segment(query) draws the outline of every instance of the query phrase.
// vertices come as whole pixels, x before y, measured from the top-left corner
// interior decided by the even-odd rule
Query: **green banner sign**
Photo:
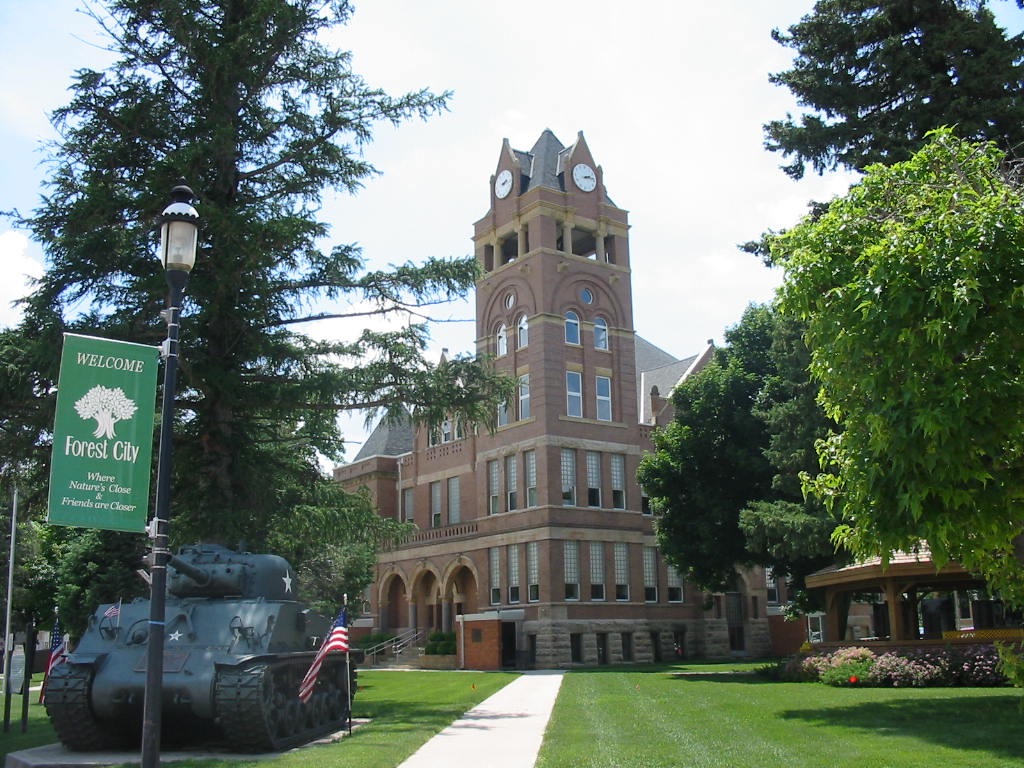
[[[59,378],[50,477],[48,523],[143,533],[147,520],[159,351],[156,347],[65,333]]]

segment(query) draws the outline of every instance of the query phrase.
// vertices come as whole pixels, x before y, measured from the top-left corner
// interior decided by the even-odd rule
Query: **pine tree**
[[[802,178],[807,163],[820,173],[840,167],[861,170],[873,162],[889,163],[904,160],[924,145],[927,132],[945,125],[954,126],[961,137],[994,140],[1005,150],[1017,148],[1024,139],[1024,37],[1007,37],[983,2],[963,0],[817,0],[813,11],[786,32],[772,31],[773,40],[798,52],[791,69],[769,76],[772,83],[786,86],[810,113],[765,124],[766,147],[793,161],[782,168],[793,178]]]
[[[167,295],[152,224],[179,178],[194,187],[204,225],[198,258],[185,297],[177,411],[172,535],[179,541],[207,538],[233,544],[243,537],[252,549],[281,538],[296,513],[323,517],[325,508],[336,510],[335,523],[373,527],[367,499],[341,494],[318,467],[318,454],[338,459],[342,444],[335,421],[340,410],[414,408],[419,419],[434,420],[455,412],[468,421],[485,421],[508,390],[482,363],[460,357],[434,366],[424,359],[428,328],[415,320],[425,307],[466,293],[477,273],[473,259],[433,260],[367,272],[357,245],[327,245],[333,233],[316,214],[326,190],[356,191],[376,171],[362,154],[377,124],[429,116],[445,108],[448,94],[420,91],[394,97],[371,87],[351,69],[349,55],[319,43],[321,32],[348,19],[352,9],[344,0],[110,0],[105,12],[95,12],[119,58],[107,71],[78,70],[69,103],[53,116],[61,137],[51,150],[47,193],[36,212],[19,219],[44,246],[48,269],[24,307],[24,323],[0,337],[0,467],[28,469],[39,481],[46,476],[61,333],[74,332],[157,345],[166,332],[158,316]],[[355,340],[319,341],[307,334],[308,323],[325,318],[391,314],[404,319],[388,332],[365,331]]]

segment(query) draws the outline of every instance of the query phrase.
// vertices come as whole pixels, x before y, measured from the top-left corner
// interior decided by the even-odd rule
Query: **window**
[[[414,488],[404,488],[402,492],[402,518],[407,522],[414,522],[414,506],[413,502],[414,496]]]
[[[496,352],[496,356],[500,357],[508,353],[508,335],[507,328],[503,322],[498,328],[496,335],[496,343],[495,348]]]
[[[517,344],[518,348],[524,348],[528,346],[529,338],[528,320],[525,314],[519,317],[517,324]]]
[[[565,342],[569,344],[580,344],[580,325],[579,316],[571,310],[565,313]]]
[[[643,547],[643,554],[644,598],[645,602],[657,602],[658,598],[656,549],[652,547]]]
[[[652,508],[650,503],[650,499],[645,492],[641,491],[641,510],[642,514],[647,515],[652,515]]]
[[[497,413],[497,426],[501,427],[509,425],[509,410],[507,402],[503,402],[498,406]]]
[[[605,376],[596,376],[596,393],[597,415],[598,420],[607,421],[612,421],[611,379]]]
[[[576,457],[574,449],[563,448],[561,451],[561,472],[562,494],[562,504],[565,506],[576,506]]]
[[[579,600],[579,565],[578,560],[579,546],[579,542],[567,540],[564,543],[564,566],[565,600]]]
[[[624,542],[615,542],[614,547],[615,591],[615,599],[619,601],[627,601],[630,599],[629,594],[629,567],[628,544]]]
[[[461,522],[460,497],[460,479],[457,477],[452,477],[447,479],[448,507],[448,521],[450,525]]]
[[[500,574],[500,547],[490,547],[489,552],[490,586],[490,604],[495,605],[501,603]]]
[[[633,635],[629,632],[621,632],[622,661],[633,661],[634,657],[633,648]]]
[[[452,423],[450,419],[445,419],[441,425],[441,442],[446,443],[452,441]]]
[[[767,604],[772,605],[777,605],[780,601],[779,579],[775,575],[770,567],[765,567],[766,591],[767,591],[766,600]]]
[[[526,489],[526,506],[533,507],[537,505],[537,485],[536,456],[534,450],[524,451],[524,462]]]
[[[612,496],[612,508],[617,509],[626,509],[625,488],[625,456],[620,454],[612,454],[610,457]]]
[[[530,402],[530,385],[529,374],[524,374],[519,379],[518,388],[519,410],[519,420],[529,419],[531,415]]]
[[[516,456],[505,456],[505,482],[507,501],[507,510],[511,511],[518,508],[517,480],[517,473]]]
[[[570,633],[570,659],[572,663],[583,663],[582,642],[582,637],[581,633]]]
[[[539,600],[539,546],[537,541],[532,541],[527,543],[526,548],[528,591],[528,601],[535,602]]]
[[[487,462],[488,482],[488,513],[492,515],[500,512],[499,487],[499,466],[497,460],[490,460]]]
[[[667,572],[667,583],[668,601],[678,603],[684,602],[684,593],[682,580],[678,570],[669,564],[666,568]]]
[[[587,507],[601,507],[601,453],[594,451],[586,451],[586,458],[587,486]]]
[[[508,579],[509,583],[508,592],[509,596],[508,603],[520,603],[519,556],[518,545],[514,545],[507,546],[508,568]]]
[[[609,350],[609,345],[608,328],[607,321],[601,317],[596,317],[594,327],[594,345],[595,349],[604,350]]]
[[[582,301],[586,304],[592,304],[594,300],[593,292],[588,288],[584,288],[581,292],[580,296]]]
[[[437,528],[441,527],[442,521],[442,502],[441,485],[440,481],[435,481],[430,483],[429,487],[430,495],[431,521],[431,528]]]
[[[604,571],[604,546],[603,542],[590,542],[589,547],[590,573],[590,600],[601,601],[605,600]]]
[[[567,408],[567,415],[571,417],[583,417],[582,379],[581,372],[572,371],[566,371],[566,378]]]

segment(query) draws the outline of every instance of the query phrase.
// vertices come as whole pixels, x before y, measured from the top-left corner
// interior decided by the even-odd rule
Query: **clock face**
[[[576,185],[581,191],[588,192],[595,189],[597,181],[595,171],[586,164],[581,163],[574,166],[572,173],[573,179]]]
[[[512,189],[513,177],[511,171],[506,169],[501,172],[496,178],[494,187],[496,196],[500,199],[506,198]]]

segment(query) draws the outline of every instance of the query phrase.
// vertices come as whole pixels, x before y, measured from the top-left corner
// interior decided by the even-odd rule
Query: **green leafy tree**
[[[806,367],[808,353],[801,339],[802,327],[767,306],[750,306],[739,324],[726,333],[727,346],[718,350],[710,365],[679,385],[672,396],[676,411],[673,423],[654,434],[656,451],[642,461],[639,478],[661,515],[657,522],[658,541],[671,562],[702,588],[712,590],[731,588],[736,565],[760,564],[772,567],[777,576],[788,576],[800,594],[804,576],[836,560],[835,548],[829,539],[836,522],[816,499],[803,499],[798,472],[818,466],[813,441],[827,433],[827,420],[815,400],[816,387],[810,383]]]
[[[360,507],[324,490],[332,481],[318,469],[319,457],[340,458],[343,445],[335,419],[342,409],[396,410],[407,406],[424,422],[456,415],[467,422],[487,423],[512,387],[479,361],[459,357],[435,366],[423,358],[429,333],[422,319],[432,305],[465,294],[477,275],[474,259],[434,259],[368,271],[357,245],[332,242],[328,225],[317,216],[325,190],[356,191],[376,170],[362,153],[378,124],[432,115],[445,108],[448,95],[420,91],[394,97],[370,86],[350,68],[350,54],[325,47],[321,32],[348,19],[351,9],[345,0],[111,0],[94,17],[106,30],[117,59],[107,71],[78,70],[68,104],[53,115],[61,138],[51,149],[47,194],[34,214],[14,217],[45,247],[47,270],[25,302],[22,326],[0,334],[0,468],[27,467],[37,489],[45,486],[62,332],[76,332],[155,345],[166,335],[158,316],[167,296],[151,223],[167,203],[169,189],[183,177],[196,190],[203,222],[199,255],[185,297],[176,420],[172,536],[180,542],[206,538],[231,545],[243,538],[254,551],[294,530],[294,516],[324,504]],[[351,340],[318,340],[308,332],[315,320],[393,315],[392,331],[366,330]]]
[[[906,162],[870,168],[864,179],[817,220],[804,222],[776,240],[772,254],[785,267],[782,307],[806,323],[812,375],[821,383],[820,401],[843,430],[818,446],[823,467],[831,471],[809,479],[810,488],[843,515],[847,524],[837,531],[838,538],[858,554],[887,556],[895,550],[912,550],[925,540],[938,563],[953,559],[983,576],[1009,600],[1024,602],[1024,572],[1015,545],[1024,529],[1024,375],[1021,368],[1021,319],[1024,315],[1024,194],[995,145],[966,142],[945,129],[933,135],[929,144]]]
[[[772,83],[786,86],[809,112],[796,119],[791,116],[765,124],[766,147],[793,161],[782,168],[792,177],[801,178],[808,163],[819,173],[841,167],[862,170],[872,163],[903,161],[924,144],[926,133],[943,125],[954,125],[963,137],[995,140],[1005,149],[1016,148],[1024,139],[1024,104],[1019,96],[1024,87],[1024,37],[1007,37],[983,2],[955,0],[817,0],[813,10],[785,33],[774,29],[773,39],[798,53],[791,69],[769,76]]]
[[[751,305],[739,324],[725,333],[728,346],[716,349],[714,357],[704,369],[680,383],[671,395],[676,415],[671,423],[653,434],[655,451],[642,459],[637,478],[660,514],[656,528],[660,549],[687,578],[705,590],[731,589],[736,566],[755,562],[738,523],[740,512],[749,500],[763,498],[769,493],[773,471],[762,451],[768,440],[765,424],[751,413],[766,377],[775,371],[769,355],[772,321],[769,308]]]

